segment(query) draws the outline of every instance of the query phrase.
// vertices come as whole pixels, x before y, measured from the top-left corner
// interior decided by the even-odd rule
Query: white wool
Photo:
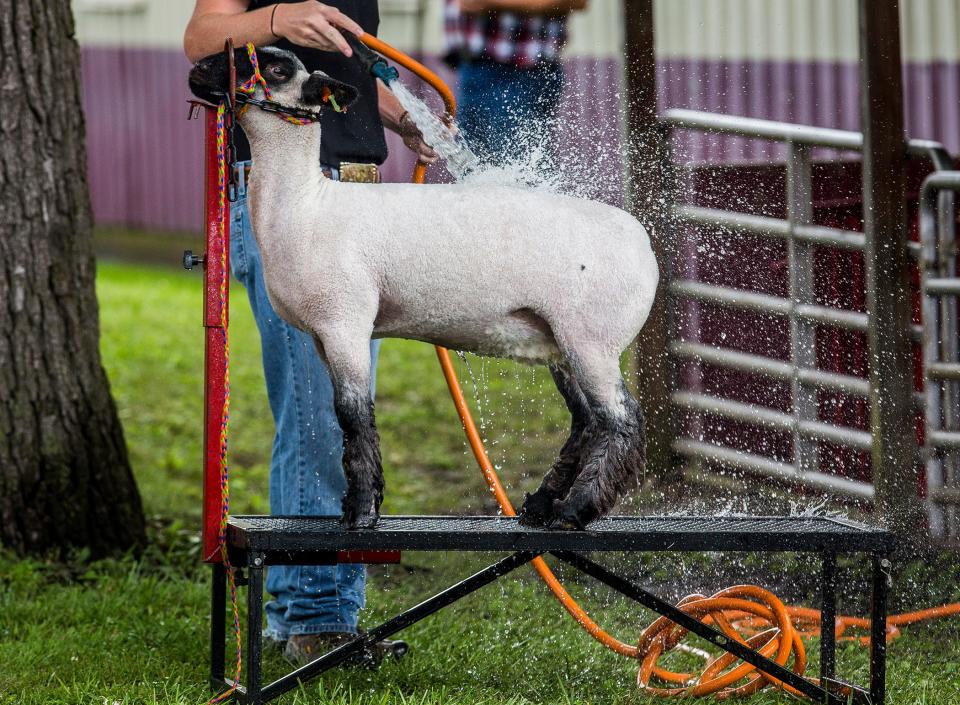
[[[659,273],[646,231],[632,216],[612,206],[548,192],[489,185],[358,184],[334,182],[324,177],[319,164],[320,125],[297,126],[251,107],[240,120],[251,142],[254,164],[249,183],[251,217],[261,254],[267,291],[275,310],[292,324],[313,334],[339,382],[362,385],[369,374],[368,339],[387,337],[415,339],[455,349],[537,363],[564,360],[575,369],[586,393],[611,408],[618,407],[619,355],[638,334],[651,309]],[[305,73],[273,97],[280,102],[296,106]]]

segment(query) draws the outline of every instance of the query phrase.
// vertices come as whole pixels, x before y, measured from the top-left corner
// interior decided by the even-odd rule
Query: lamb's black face
[[[314,109],[325,104],[324,97],[331,92],[339,105],[346,106],[357,97],[357,91],[354,87],[336,80],[320,71],[308,73],[300,60],[291,52],[273,47],[257,48],[257,56],[261,74],[269,87],[272,99],[286,106]],[[212,103],[219,103],[229,84],[229,68],[226,54],[222,52],[201,59],[192,69],[189,75],[190,90],[198,97]],[[235,49],[236,82],[238,87],[247,81],[253,74],[253,67],[246,49]],[[258,97],[263,98],[261,87],[257,86]]]

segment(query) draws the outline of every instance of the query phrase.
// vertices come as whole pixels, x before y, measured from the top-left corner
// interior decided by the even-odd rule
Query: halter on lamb
[[[383,495],[381,456],[370,394],[369,338],[397,337],[415,339],[452,348],[548,366],[572,416],[570,435],[539,489],[526,499],[520,515],[526,524],[576,529],[609,512],[642,470],[645,459],[642,411],[622,380],[618,357],[640,331],[652,304],[659,274],[645,230],[632,216],[611,206],[559,195],[507,187],[455,185],[359,184],[334,182],[324,177],[319,162],[320,124],[293,124],[263,110],[248,110],[238,117],[250,141],[254,163],[248,197],[270,302],[281,317],[311,335],[331,374],[337,416],[344,433],[344,467],[348,488],[343,501],[343,521],[349,528],[375,525]],[[253,90],[244,102],[270,101],[292,111],[313,113],[331,98],[346,107],[357,91],[321,72],[308,73],[294,54],[268,46],[256,54],[236,51],[238,73],[261,79],[242,83]],[[190,87],[199,98],[216,101],[231,88],[226,54],[218,54],[199,61],[190,74]]]

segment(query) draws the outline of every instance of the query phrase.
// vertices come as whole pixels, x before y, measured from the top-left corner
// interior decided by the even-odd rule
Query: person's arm
[[[492,11],[509,11],[527,14],[565,14],[569,12],[582,10],[586,8],[588,0],[460,0],[460,7],[462,12],[470,14]]]
[[[273,5],[247,13],[250,0],[196,0],[195,9],[184,33],[184,49],[188,58],[195,62],[206,56],[222,51],[226,37],[232,37],[237,47],[249,42],[259,45],[270,44],[282,38],[300,46],[330,51],[339,51],[349,57],[353,52],[340,32],[344,30],[359,35],[364,32],[359,25],[337,9],[312,0],[297,3]]]
[[[377,79],[378,101],[379,113],[384,126],[402,137],[405,146],[413,152],[421,162],[432,165],[439,157],[434,150],[424,142],[421,132],[393,93],[381,81]]]

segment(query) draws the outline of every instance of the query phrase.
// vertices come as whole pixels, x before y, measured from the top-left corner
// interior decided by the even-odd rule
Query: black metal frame
[[[619,517],[596,522],[584,532],[562,532],[527,529],[504,517],[384,517],[376,530],[344,531],[333,517],[235,517],[230,520],[228,543],[234,564],[248,571],[237,583],[247,586],[248,626],[246,653],[246,685],[238,685],[234,697],[240,703],[263,704],[347,661],[375,644],[500,578],[537,557],[548,553],[803,693],[817,702],[840,705],[850,702],[879,705],[885,698],[886,606],[894,537],[889,532],[831,518],[773,517]],[[832,629],[821,631],[820,685],[793,672],[718,631],[584,555],[583,551],[626,551],[790,551],[819,553],[821,557],[821,606],[824,626],[834,623],[837,553],[867,553],[872,557],[871,642],[871,672],[869,690],[835,679],[835,637]],[[420,550],[513,551],[510,555],[440,592],[308,664],[264,686],[261,675],[263,583],[265,566],[281,564],[331,564],[339,551],[371,550]],[[211,686],[218,690],[235,685],[225,674],[227,572],[221,563],[213,565],[211,629]]]

